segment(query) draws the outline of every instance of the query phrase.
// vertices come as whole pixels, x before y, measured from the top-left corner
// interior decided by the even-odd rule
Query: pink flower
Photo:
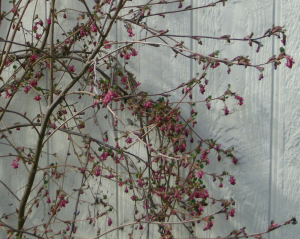
[[[31,89],[30,86],[25,86],[24,88],[24,92],[27,93],[29,93],[27,92]]]
[[[152,102],[148,101],[144,103],[143,102],[143,106],[147,109],[150,109],[152,104],[150,103]]]
[[[131,198],[134,202],[136,198],[136,197],[134,194],[132,197],[131,195]]]
[[[34,100],[38,101],[42,99],[38,94],[34,97]]]
[[[292,68],[292,65],[296,62],[294,62],[292,57],[288,56],[286,58],[287,61],[285,65],[289,68]]]
[[[244,100],[243,97],[236,95],[235,98],[239,101],[238,105],[242,105]]]
[[[133,34],[132,29],[132,27],[131,27],[126,31],[129,33],[129,37],[133,37],[135,34]]]
[[[85,37],[87,35],[87,31],[86,33],[82,28],[79,33],[79,34],[81,37]]]
[[[32,79],[29,81],[29,85],[33,86],[31,87],[36,87],[37,85],[37,81]]]
[[[40,39],[41,35],[42,34],[36,34],[36,39]]]
[[[210,229],[211,229],[212,225],[213,227],[213,222],[215,221],[212,220],[210,220],[206,223],[205,223],[203,231]]]
[[[51,23],[51,19],[49,17],[47,20],[46,18],[46,23],[50,25]]]
[[[213,66],[211,67],[214,68],[215,68],[219,66],[221,64],[219,62],[215,62]]]
[[[90,28],[91,28],[92,33],[93,32],[97,32],[97,30],[95,24],[93,23]]]
[[[11,166],[13,166],[14,169],[18,168],[19,163],[18,163],[20,159],[18,158],[14,159],[13,158],[13,163],[12,161]]]
[[[108,104],[110,103],[113,97],[118,97],[116,93],[110,90],[109,90],[106,95],[105,94],[103,101],[102,99],[103,105],[104,109],[107,105]]]
[[[49,197],[48,197],[46,201],[46,203],[51,203],[51,201]]]
[[[232,217],[234,217],[235,212],[235,208],[230,208],[228,211],[228,215]]]
[[[67,231],[71,230],[70,229],[69,225],[68,225],[65,230]]]
[[[38,25],[43,26],[43,21],[41,20],[36,24],[40,24]]]
[[[37,59],[38,55],[34,54],[30,56],[30,61],[33,62]]]
[[[226,105],[223,110],[225,115],[228,115],[229,113],[229,111]]]
[[[101,172],[100,168],[97,166],[94,168],[96,169],[94,173],[94,175],[98,177],[99,175],[100,177]]]
[[[131,55],[133,56],[137,56],[138,54],[138,53],[133,47],[131,50]]]
[[[105,44],[104,49],[110,49],[111,47],[111,45],[106,45]],[[109,42],[109,41],[105,41],[104,44],[110,43]]]
[[[205,91],[205,86],[201,84],[199,85],[201,94],[203,95]]]
[[[197,176],[200,180],[204,174],[204,172],[200,170],[197,172]]]
[[[9,60],[7,60],[5,64],[5,66],[7,66],[12,62]]]
[[[16,13],[15,15],[18,16],[19,16],[18,11],[18,10],[15,6],[11,11],[13,14]]]
[[[127,80],[127,76],[121,78],[121,83],[122,85],[126,84]]]
[[[108,226],[111,226],[112,222],[111,218],[108,218]]]
[[[129,137],[124,141],[129,144],[132,143],[132,138]]]
[[[71,72],[75,72],[74,65],[70,65],[72,66],[68,66],[69,71]]]
[[[236,179],[234,179],[234,176],[230,176],[230,180],[229,181],[231,185],[235,185],[236,183]]]
[[[129,59],[130,59],[131,54],[130,53],[126,53],[124,56],[124,59],[128,60]]]

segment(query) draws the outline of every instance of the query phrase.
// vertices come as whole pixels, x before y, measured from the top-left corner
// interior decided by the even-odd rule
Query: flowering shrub
[[[196,105],[202,103],[211,111],[211,101],[220,101],[223,105],[222,114],[228,115],[231,111],[228,101],[231,97],[239,107],[245,102],[243,98],[229,86],[221,96],[209,96],[200,101],[193,101],[193,94],[204,95],[210,85],[207,76],[214,69],[225,66],[229,75],[233,67],[256,68],[259,80],[263,79],[264,67],[273,64],[275,69],[286,59],[286,67],[291,68],[295,62],[282,46],[279,54],[262,63],[254,64],[248,56],[239,55],[232,59],[219,58],[219,50],[206,55],[189,49],[180,36],[174,35],[166,29],[162,30],[146,24],[145,19],[153,17],[167,18],[169,14],[177,14],[181,12],[198,11],[220,5],[225,6],[226,0],[220,0],[201,7],[185,6],[185,1],[150,1],[142,5],[140,1],[118,0],[94,0],[92,4],[85,0],[79,0],[82,7],[80,11],[63,7],[63,1],[50,0],[50,8],[43,22],[36,6],[39,0],[28,0],[22,6],[19,0],[5,4],[6,10],[1,12],[1,21],[6,22],[8,27],[7,35],[1,39],[2,46],[0,72],[2,76],[0,118],[2,122],[11,115],[19,117],[22,122],[4,124],[0,131],[1,141],[9,153],[0,156],[9,160],[9,170],[25,180],[22,184],[22,191],[13,187],[13,182],[1,181],[15,201],[11,203],[18,208],[14,211],[9,210],[0,217],[1,228],[6,230],[8,238],[73,238],[75,234],[86,234],[80,230],[88,225],[95,233],[95,239],[117,231],[131,238],[139,232],[150,239],[150,227],[155,226],[160,238],[174,238],[173,224],[180,225],[192,235],[197,236],[194,231],[197,224],[205,231],[214,229],[214,217],[222,217],[226,220],[236,215],[234,199],[213,197],[208,182],[211,178],[220,189],[225,185],[234,185],[239,183],[231,172],[223,171],[220,175],[206,169],[213,159],[222,162],[228,160],[235,164],[239,163],[232,148],[225,149],[215,139],[203,139],[196,133],[197,117]],[[165,92],[150,94],[137,77],[128,69],[140,55],[141,47],[167,47],[179,56],[193,60],[201,66],[201,71],[181,85]],[[258,52],[265,38],[274,37],[279,38],[284,46],[286,42],[285,27],[273,26],[254,39],[254,33],[239,39],[226,35],[217,37],[199,36],[184,36],[202,45],[205,38],[227,42],[234,41],[246,42]],[[126,205],[127,222],[120,220],[114,197],[119,197],[122,191]],[[245,228],[236,228],[226,238],[248,237],[261,238],[263,233],[247,235]],[[116,41],[114,29],[115,22],[126,35],[125,41]],[[297,223],[294,217],[281,224],[272,223],[264,234],[290,223]],[[183,114],[180,107],[184,100],[190,104],[191,110],[188,116]],[[59,145],[62,151],[49,153],[49,144]],[[180,92],[183,96],[176,102],[171,101],[174,92]],[[209,213],[206,209],[214,203],[219,210]],[[176,6],[176,10],[166,11],[163,7],[168,4]],[[17,107],[14,102],[20,100],[26,112]],[[17,36],[24,34],[25,41],[21,42]],[[24,18],[34,20],[29,25],[25,23]],[[147,33],[139,38],[141,29]],[[13,46],[19,46],[19,50],[13,51]],[[78,18],[69,20],[75,13]],[[35,221],[36,216],[43,218]],[[137,153],[137,144],[140,148]]]

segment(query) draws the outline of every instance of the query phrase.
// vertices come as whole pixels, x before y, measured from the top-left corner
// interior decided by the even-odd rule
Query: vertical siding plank
[[[277,222],[282,222],[292,216],[299,217],[300,212],[299,205],[300,201],[299,196],[299,190],[300,182],[298,178],[300,166],[299,159],[299,138],[300,140],[299,101],[300,94],[299,91],[299,61],[300,57],[299,46],[299,27],[297,23],[300,18],[299,11],[300,5],[299,1],[280,1],[276,0],[277,12],[275,20],[275,25],[285,25],[287,30],[287,45],[284,47],[287,54],[291,55],[296,63],[290,70],[283,63],[279,68],[279,70],[274,72],[277,85],[277,91],[273,93],[277,104],[277,115],[274,115],[274,120],[278,126],[277,141],[278,147],[276,154],[278,158],[277,167],[277,177],[276,190],[274,193],[275,202],[272,209],[274,215],[269,219],[273,219]],[[274,238],[299,238],[299,229],[295,227],[284,227],[275,234]],[[281,43],[275,50],[278,54],[279,49],[282,45]]]
[[[222,110],[224,106],[221,102],[212,102],[212,108],[207,112],[205,104],[197,106],[195,111],[199,112],[197,131],[203,138],[210,138],[217,139],[224,149],[234,146],[236,155],[239,160],[238,165],[234,166],[224,157],[219,164],[216,159],[211,158],[211,165],[206,169],[212,172],[220,173],[225,170],[234,175],[238,183],[233,187],[225,180],[223,189],[218,189],[218,182],[212,183],[210,179],[206,182],[213,191],[212,196],[229,199],[233,197],[236,202],[236,216],[228,221],[224,221],[224,215],[215,216],[215,226],[212,231],[203,233],[203,223],[196,232],[198,237],[225,235],[232,230],[246,226],[248,233],[261,231],[268,226],[269,179],[270,149],[270,128],[272,67],[267,67],[264,73],[265,78],[260,82],[258,82],[259,73],[253,69],[244,69],[240,67],[232,67],[230,76],[225,67],[220,66],[206,76],[209,81],[203,96],[199,91],[195,100],[203,100],[210,95],[214,98],[223,94],[227,90],[227,85],[231,83],[231,90],[244,97],[244,106],[237,106],[235,101],[229,101],[230,114],[226,117]],[[249,2],[243,1],[229,1],[225,7],[219,6],[202,10],[194,13],[193,28],[193,35],[213,36],[218,37],[229,34],[233,37],[242,38],[255,31],[254,38],[261,35],[272,25],[273,7],[273,0],[260,2],[254,1]],[[264,46],[259,54],[255,53],[255,47],[250,48],[246,42],[225,43],[221,41],[202,39],[204,45],[200,46],[196,42],[193,46],[194,50],[205,54],[209,54],[220,49],[220,58],[232,58],[239,55],[249,56],[252,63],[266,62],[272,51],[272,41],[268,39],[263,41]],[[198,67],[195,63],[193,70],[194,74],[202,72],[202,66]],[[207,213],[217,210],[220,207],[214,206]],[[197,5],[207,4],[212,1],[201,1]]]

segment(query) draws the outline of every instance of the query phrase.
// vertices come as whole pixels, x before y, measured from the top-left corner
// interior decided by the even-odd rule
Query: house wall
[[[232,67],[231,74],[227,74],[227,70],[223,65],[214,70],[209,69],[207,77],[209,81],[206,92],[202,95],[197,88],[193,90],[193,100],[204,100],[210,95],[216,97],[223,94],[230,83],[231,90],[244,97],[244,105],[238,106],[234,100],[228,104],[230,112],[227,117],[222,110],[224,106],[221,102],[212,102],[212,108],[208,111],[204,103],[194,107],[198,113],[196,131],[201,137],[216,139],[224,149],[234,147],[236,156],[239,160],[237,166],[227,162],[222,163],[212,162],[208,169],[215,172],[229,171],[237,180],[237,184],[233,186],[226,185],[221,190],[209,180],[208,184],[212,189],[212,195],[221,198],[233,198],[236,202],[236,216],[225,222],[224,215],[216,218],[213,230],[203,232],[203,225],[196,227],[196,236],[201,237],[227,236],[231,230],[246,226],[248,233],[266,231],[272,219],[279,224],[292,216],[299,217],[300,207],[298,174],[300,169],[299,156],[300,122],[299,85],[297,76],[300,72],[298,65],[300,55],[299,50],[298,29],[300,2],[295,0],[257,0],[247,1],[229,0],[225,7],[220,6],[184,13],[167,15],[164,19],[160,17],[148,18],[145,23],[158,29],[169,29],[169,33],[181,35],[211,36],[218,37],[229,34],[236,38],[242,38],[254,31],[254,37],[260,36],[273,24],[283,26],[287,29],[287,41],[286,52],[291,55],[296,63],[290,71],[283,63],[276,70],[270,65],[266,66],[263,79],[258,81],[259,73],[255,68]],[[128,67],[142,84],[140,89],[154,93],[169,90],[190,79],[202,71],[202,66],[186,58],[179,56],[175,59],[174,52],[167,48],[155,48],[137,46],[140,55],[131,61]],[[233,41],[229,43],[217,40],[203,39],[203,46],[186,38],[181,38],[192,51],[208,54],[220,49],[220,58],[232,58],[239,55],[249,56],[253,65],[265,62],[274,54],[278,55],[282,44],[273,37],[261,40],[263,46],[258,54],[255,46],[249,47],[246,42]],[[112,215],[113,223],[126,223],[132,219],[132,212],[128,210],[129,200],[123,188],[116,187],[116,183],[105,181],[101,186],[101,191],[109,191],[110,202],[116,206],[117,213]],[[27,176],[24,172],[25,168],[11,171],[10,160],[0,160],[0,180],[10,187],[17,196],[21,198]],[[59,133],[48,142],[43,149],[41,164],[45,166],[57,161],[53,153],[63,158],[66,154],[68,145],[63,144],[66,134]],[[18,203],[2,184],[0,184],[0,214],[13,212],[18,207]],[[33,116],[39,111],[36,105],[29,105],[25,103],[33,95],[22,95],[12,101],[10,108],[21,112],[26,111]],[[269,233],[269,238],[299,238],[299,227],[287,226]],[[31,130],[22,130],[15,135],[16,144],[25,144],[34,148],[36,136]],[[73,238],[93,238],[97,230],[85,224],[80,224],[80,230]],[[112,31],[111,40],[125,40],[127,36],[122,24],[117,24]],[[83,10],[81,1],[62,1],[56,0],[57,8],[61,9],[66,7]],[[41,18],[45,18],[45,12],[49,12],[50,4],[43,1],[38,3],[36,10]],[[65,184],[70,189],[80,181],[75,174],[67,178]],[[191,4],[195,7],[213,2],[211,0],[195,1],[185,0],[184,7]],[[27,227],[44,220],[43,215],[35,212]],[[175,234],[179,239],[191,236],[182,228],[178,227]],[[88,125],[84,131],[97,138],[96,126]],[[0,144],[0,156],[5,155],[12,151],[6,144]],[[13,115],[6,114],[3,120],[6,124],[20,120]],[[115,232],[107,238],[128,238],[127,233]],[[189,104],[181,104],[183,115],[189,115],[190,108]],[[68,16],[71,30],[74,26],[77,13]],[[151,229],[151,238],[158,238],[157,229],[154,225]],[[106,220],[98,224],[102,232],[108,229]],[[2,2],[2,10],[9,11],[11,5],[6,1]],[[142,156],[143,145],[138,145],[134,151]],[[0,29],[0,36],[9,28],[3,23]],[[87,98],[87,102],[79,103],[78,109],[92,102]],[[164,11],[178,8],[170,4],[162,10]],[[77,218],[85,218],[88,214],[82,210]],[[4,106],[8,100],[0,97],[0,106]],[[24,24],[32,23],[32,14],[30,18],[25,18]],[[179,99],[181,92],[176,92],[172,99]],[[98,181],[91,182],[91,187],[99,187]],[[2,76],[4,80],[11,72],[5,71]],[[50,75],[45,75],[43,79],[46,85]],[[136,36],[141,37],[145,32],[137,31]],[[18,35],[17,41],[24,42],[23,37]],[[13,225],[17,220],[12,218],[8,221]],[[54,190],[55,185],[49,183],[49,188]],[[121,119],[126,120],[127,115],[120,115]],[[96,117],[102,122],[103,114]],[[0,234],[3,239],[5,235],[2,229]],[[59,38],[59,29],[54,36]],[[212,211],[217,208],[212,207],[207,210]],[[49,193],[55,196],[55,190]],[[113,138],[113,131],[108,132]],[[29,11],[34,12],[33,5]],[[21,47],[14,46],[15,51]],[[105,128],[110,125],[101,125]],[[46,211],[48,205],[44,205]]]

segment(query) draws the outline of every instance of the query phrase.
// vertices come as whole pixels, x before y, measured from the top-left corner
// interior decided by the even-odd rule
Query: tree
[[[197,121],[196,105],[203,102],[210,111],[212,102],[217,101],[223,104],[223,114],[228,115],[231,111],[228,101],[235,100],[238,106],[243,106],[243,97],[228,87],[222,95],[204,97],[209,85],[208,77],[212,70],[225,66],[228,73],[235,67],[254,68],[258,71],[258,79],[262,81],[264,65],[274,64],[275,70],[283,59],[287,67],[292,68],[294,60],[281,46],[279,54],[262,63],[253,64],[248,56],[238,55],[232,59],[219,58],[219,50],[205,54],[191,50],[185,43],[189,40],[205,46],[206,39],[230,43],[240,41],[247,43],[259,52],[265,38],[278,37],[285,46],[286,38],[284,27],[274,25],[258,37],[254,38],[254,32],[242,38],[234,38],[229,35],[219,36],[179,36],[166,29],[148,25],[146,20],[150,18],[166,19],[171,15],[192,12],[214,7],[225,6],[226,0],[215,1],[203,6],[184,6],[184,1],[163,1],[95,0],[93,4],[80,0],[82,9],[78,10],[67,7],[60,1],[51,0],[49,12],[43,13],[39,0],[10,1],[1,15],[1,22],[7,26],[7,35],[1,39],[3,46],[0,69],[3,83],[1,90],[5,98],[1,107],[1,144],[5,152],[2,156],[10,166],[7,170],[13,175],[17,174],[22,180],[22,188],[15,188],[14,182],[1,179],[17,211],[8,210],[2,217],[0,223],[7,230],[8,236],[47,238],[52,237],[71,238],[76,234],[84,234],[83,229],[87,226],[95,231],[95,239],[111,233],[116,236],[125,235],[134,238],[137,233],[149,238],[157,235],[163,238],[173,238],[172,226],[179,225],[194,236],[194,228],[199,222],[204,231],[213,228],[214,216],[226,219],[235,215],[235,200],[212,197],[209,180],[218,184],[219,189],[225,184],[236,185],[236,179],[229,171],[213,172],[206,167],[214,160],[223,162],[229,159],[236,165],[238,161],[233,148],[225,149],[214,139],[202,138],[195,128]],[[170,79],[169,90],[158,89],[152,93],[139,82],[134,70],[134,59],[140,57],[145,47],[150,55],[141,56],[155,59],[158,49],[165,48],[174,53],[174,57],[196,62],[201,66],[199,73],[178,86],[173,86]],[[122,191],[127,218],[121,221],[116,199]],[[269,232],[289,223],[297,223],[293,217],[279,225],[273,221],[264,233]],[[246,237],[245,228],[236,228],[226,238]],[[19,122],[7,122],[4,118],[14,114]],[[182,103],[192,107],[187,115],[181,108]],[[199,101],[192,100],[194,94],[203,94],[203,100]],[[213,212],[205,209],[214,204],[219,208]],[[125,34],[126,38],[116,40],[116,34]],[[254,233],[253,238],[262,238],[262,233]],[[181,98],[176,97],[176,92],[182,92]],[[51,144],[54,151],[49,150]],[[46,21],[42,20],[45,13]]]

